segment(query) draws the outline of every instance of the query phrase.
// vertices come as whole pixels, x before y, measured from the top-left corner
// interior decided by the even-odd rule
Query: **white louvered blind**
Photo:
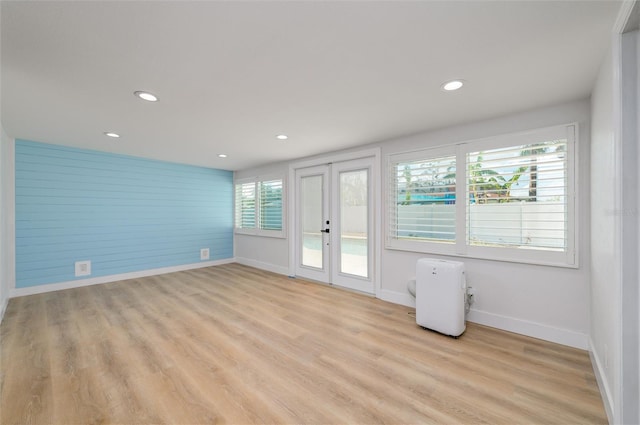
[[[283,178],[275,179],[266,179],[257,178],[238,182],[235,186],[235,228],[237,233],[274,237],[284,237],[284,230],[283,226],[284,218],[283,200],[284,182]]]
[[[567,250],[568,208],[568,187],[567,139],[560,139],[531,144],[511,146],[487,150],[469,152],[466,156],[467,164],[467,197],[466,201],[467,245],[474,246],[506,247],[558,251]]]
[[[235,227],[241,229],[252,229],[256,227],[256,218],[255,185],[254,181],[249,183],[244,183],[236,184],[235,189]]]
[[[455,243],[456,235],[456,208],[455,204],[456,180],[456,155],[451,155],[431,157],[422,153],[419,158],[392,160],[390,173],[392,189],[388,192],[392,195],[389,204],[389,233],[392,239],[399,240],[418,240],[443,243]]]
[[[266,230],[282,230],[282,196],[283,182],[281,178],[277,180],[265,181],[259,183],[260,191],[259,228]]]

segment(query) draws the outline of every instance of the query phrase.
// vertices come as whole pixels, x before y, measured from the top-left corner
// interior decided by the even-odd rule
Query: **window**
[[[455,221],[456,155],[426,157],[422,160],[400,159],[392,166],[395,177],[392,218],[392,234],[399,239],[403,238],[446,243],[455,243],[456,232]]]
[[[574,125],[569,125],[504,136],[414,152],[393,155],[389,157],[390,177],[387,237],[387,248],[501,260],[576,267],[575,236]]]
[[[531,144],[467,153],[468,178],[467,183],[467,241],[469,245],[476,246],[512,247],[547,250],[562,251],[567,248],[567,176],[566,139],[561,139]]]
[[[256,211],[255,196],[255,182],[248,183],[236,184],[236,204],[235,209],[236,219],[235,217],[236,228],[243,229],[254,229],[256,225],[255,215]]]
[[[265,180],[256,179],[237,181],[235,187],[235,229],[236,233],[252,234],[266,236],[284,237],[283,214],[283,178]]]
[[[262,182],[258,182],[260,196],[259,221],[259,229],[282,231],[282,190],[283,186],[282,179],[274,180]]]

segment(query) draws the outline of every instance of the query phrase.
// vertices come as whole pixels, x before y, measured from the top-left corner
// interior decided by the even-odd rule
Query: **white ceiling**
[[[1,99],[2,125],[12,137],[233,170],[320,153],[552,104],[589,97],[620,5],[619,1],[567,1],[281,2],[106,2],[2,2]],[[460,77],[468,82],[459,92],[445,93],[440,88],[443,81]],[[148,90],[160,96],[157,103],[144,102],[132,96],[135,90]],[[103,136],[105,130],[122,134],[119,140]],[[283,132],[291,138],[283,142],[274,137]]]

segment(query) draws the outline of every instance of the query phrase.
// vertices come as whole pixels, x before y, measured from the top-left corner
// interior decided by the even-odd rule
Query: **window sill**
[[[286,239],[286,233],[283,231],[272,231],[256,229],[249,230],[243,229],[234,229],[234,234],[237,235],[247,236],[262,237],[284,239]]]
[[[434,247],[403,247],[397,246],[387,243],[385,249],[390,250],[429,254],[443,256],[474,259],[490,261],[515,263],[532,265],[573,269],[580,269],[577,260],[574,265],[566,261],[558,260],[551,258],[545,253],[527,250],[528,258],[524,258],[522,250],[517,249],[509,250],[509,252],[498,253],[494,251],[503,249],[501,248],[486,248],[479,252],[460,253],[453,250],[451,245],[443,244],[442,248]],[[571,257],[566,253],[557,253],[557,257]],[[478,247],[468,247],[472,249]]]

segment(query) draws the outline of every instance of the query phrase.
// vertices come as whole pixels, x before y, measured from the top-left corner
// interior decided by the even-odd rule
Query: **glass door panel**
[[[368,260],[369,256],[368,249],[369,226],[368,201],[368,169],[339,172],[340,210],[340,238],[339,242],[340,258],[340,272],[346,274],[367,278],[369,274],[368,267]]]
[[[323,268],[323,232],[320,231],[325,228],[323,226],[322,208],[323,198],[323,175],[314,175],[310,176],[301,177],[300,182],[300,213],[302,237],[301,264],[304,266],[321,269]]]

